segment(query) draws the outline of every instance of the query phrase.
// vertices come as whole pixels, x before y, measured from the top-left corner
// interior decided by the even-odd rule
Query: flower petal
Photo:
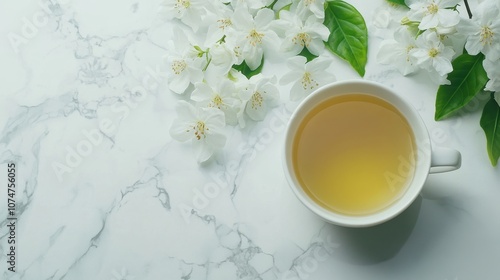
[[[214,150],[211,146],[206,144],[204,140],[201,140],[193,139],[193,146],[194,150],[198,163],[202,163],[208,160],[213,154]]]
[[[478,54],[483,48],[483,44],[478,40],[477,40],[471,39],[473,40],[467,40],[467,42],[465,44],[465,48],[469,54],[474,55]]]
[[[392,40],[385,40],[380,44],[378,53],[377,54],[376,58],[379,63],[384,64],[391,64],[395,62],[395,59],[402,59],[400,58],[399,58],[394,55],[394,51],[400,47],[398,43],[396,41]]]
[[[324,0],[315,0],[315,2],[309,5],[309,8],[314,15],[320,19],[322,19],[324,18],[324,14],[325,12],[323,6]]]
[[[170,129],[170,134],[173,139],[183,142],[188,140],[194,137],[193,132],[190,132],[190,126],[195,122],[197,118],[194,106],[185,101],[182,100],[177,103],[176,110],[178,117],[173,123]]]
[[[184,92],[188,87],[190,83],[189,78],[185,73],[181,73],[181,74],[173,76],[170,80],[169,84],[168,85],[169,89],[178,94],[183,94]]]
[[[458,13],[458,12],[448,9],[441,9],[438,13],[437,15],[439,23],[440,26],[445,27],[449,27],[456,26],[460,21],[460,17]]]
[[[485,90],[492,91],[500,92],[500,79],[491,79],[493,80],[489,80],[485,87]],[[496,99],[498,103],[498,101],[500,99]]]
[[[262,48],[256,47],[250,47],[249,51],[245,56],[245,60],[250,69],[253,70],[257,69],[260,65],[262,60],[263,55],[263,51]]]
[[[210,99],[212,96],[213,91],[211,87],[206,83],[205,82],[195,83],[195,88],[192,93],[191,96],[191,100],[198,102],[206,101]]]
[[[190,64],[188,67],[189,78],[191,83],[201,82],[203,79],[202,65],[199,61],[193,61],[191,66]]]
[[[307,94],[299,80],[298,82],[294,83],[290,91],[290,100],[293,101],[298,101],[305,97]]]
[[[225,126],[225,119],[224,114],[221,110],[214,108],[202,108],[202,119],[211,130],[218,128],[221,128]]]
[[[485,88],[485,89],[489,91],[500,92],[500,68],[497,66],[500,61],[496,60],[497,61],[492,61],[486,58],[483,62],[483,66],[486,72],[489,79],[490,79],[487,84]]]
[[[425,30],[433,28],[435,28],[439,23],[438,17],[435,15],[428,15],[424,16],[418,27],[421,30]]]
[[[306,64],[306,71],[309,71],[313,73],[321,73],[325,71],[332,63],[333,62],[331,59],[324,57],[318,57],[314,59]]]
[[[267,112],[266,108],[263,106],[252,106],[252,102],[250,101],[246,104],[245,111],[250,118],[251,119],[255,121],[262,121],[265,117],[267,113]]]
[[[220,130],[216,130],[215,132],[208,131],[207,136],[205,139],[206,144],[214,149],[219,149],[224,147],[226,143],[227,138],[226,137]]]
[[[235,10],[232,19],[234,26],[241,30],[250,30],[254,25],[254,21],[251,15],[248,11],[247,9],[242,6],[238,6]]]
[[[301,56],[290,57],[286,62],[287,66],[292,70],[296,70],[303,71],[305,70],[305,64],[307,63],[307,59],[305,57]]]
[[[458,3],[459,5],[460,0],[441,0],[440,2],[440,6],[446,8],[453,7],[457,5]]]
[[[178,141],[183,142],[188,141],[186,140],[192,139],[194,134],[188,130],[190,123],[186,122],[183,122],[179,120],[175,120],[172,125],[169,131],[170,134],[172,138]]]
[[[306,48],[313,54],[319,56],[321,53],[325,48],[323,41],[316,39],[317,40],[312,40],[308,47]]]
[[[330,34],[330,32],[328,28],[323,24],[318,22],[315,22],[308,26],[309,27],[305,30],[310,30],[319,36],[323,41],[327,41]]]
[[[281,51],[286,52],[284,53],[289,53],[290,56],[294,56],[298,54],[302,51],[303,47],[301,45],[297,44],[293,41],[293,37],[287,37],[287,38],[283,40],[281,47]]]
[[[450,61],[442,57],[435,57],[433,61],[433,66],[436,70],[439,75],[444,76],[454,70]]]
[[[176,106],[176,111],[178,115],[180,118],[192,121],[196,120],[199,118],[197,109],[191,104],[190,103],[183,100],[179,100]]]
[[[296,71],[291,71],[284,75],[282,77],[280,80],[280,85],[284,85],[288,84],[292,82],[295,82],[299,80],[303,74],[304,70],[300,72],[295,70]]]
[[[255,25],[258,27],[265,27],[274,20],[275,15],[273,10],[266,8],[265,8],[258,11],[254,19]]]

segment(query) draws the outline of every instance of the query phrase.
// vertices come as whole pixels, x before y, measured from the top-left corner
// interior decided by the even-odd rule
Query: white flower
[[[226,123],[231,124],[237,124],[237,113],[240,109],[241,104],[241,100],[235,96],[235,88],[233,83],[227,79],[209,79],[208,81],[195,84],[195,89],[191,95],[191,99],[197,102],[200,106],[214,108],[221,110],[225,116]]]
[[[500,18],[498,17],[500,12],[496,5],[493,4],[493,1],[487,1],[481,3],[477,8],[472,19],[464,21],[464,25],[460,29],[464,34],[468,36],[465,48],[470,55],[475,55],[481,52],[489,59],[496,60],[500,58]]]
[[[199,28],[203,24],[205,15],[207,15],[207,10],[206,5],[210,2],[203,0],[164,0],[164,4],[168,19],[176,18],[180,19],[183,23],[190,27],[196,32]]]
[[[411,8],[408,14],[408,19],[415,21],[420,21],[419,29],[424,30],[439,27],[452,27],[457,25],[460,20],[460,16],[458,12],[451,9],[457,5],[462,0],[406,0],[406,4]]]
[[[330,33],[327,27],[321,22],[320,22],[316,16],[312,15],[307,18],[305,22],[296,14],[295,14],[285,10],[280,13],[280,19],[274,22],[275,24],[284,30],[285,39],[284,40],[281,47],[283,51],[288,52],[292,55],[296,55],[300,53],[305,46],[313,55],[319,55],[324,48],[324,41],[327,40]]]
[[[414,61],[414,57],[410,55],[412,51],[414,51],[416,47],[415,36],[410,33],[407,28],[403,27],[399,27],[394,33],[394,39],[386,40],[382,42],[377,55],[377,59],[379,63],[384,64],[390,64],[395,66],[403,75],[407,75],[414,72],[418,69]]]
[[[489,79],[488,83],[486,85],[485,90],[497,92],[500,92],[500,70],[499,63],[500,65],[500,60],[493,61],[486,58],[483,62],[483,66],[486,72]],[[500,101],[500,97],[495,100]]]
[[[306,58],[302,56],[295,56],[287,60],[287,65],[290,71],[281,78],[280,83],[281,85],[293,83],[290,93],[290,99],[293,101],[297,101],[308,95],[317,88],[327,83],[335,81],[335,76],[326,70],[331,65],[332,61],[330,59],[321,57],[316,58],[309,62],[307,62]]]
[[[238,48],[237,53],[242,56],[252,71],[260,65],[264,52],[264,48],[267,51],[279,43],[279,39],[276,33],[269,28],[269,24],[274,20],[274,12],[271,10],[266,8],[258,11],[254,19],[246,9],[236,9],[233,19],[233,23],[235,28],[235,34],[231,34],[227,40],[234,40],[236,48]]]
[[[178,118],[173,123],[170,129],[170,134],[173,139],[183,142],[191,140],[194,147],[198,162],[203,162],[207,160],[211,157],[215,150],[223,147],[226,141],[226,137],[223,133],[223,129],[225,124],[223,111],[213,108],[196,108],[188,102],[180,100],[177,105],[177,110]]]
[[[384,1],[379,7],[375,9],[373,19],[373,25],[379,29],[383,29],[390,28],[401,25],[401,19],[405,16],[407,12],[407,8],[401,5],[397,5],[387,1]]]
[[[223,75],[227,74],[233,65],[239,65],[242,61],[242,57],[238,57],[234,50],[233,46],[226,42],[217,43],[213,44],[209,50],[210,58],[210,63],[220,69],[221,74]]]
[[[310,15],[311,13],[317,17],[319,19],[324,19],[324,8],[325,0],[299,0],[298,3],[294,1],[292,5],[291,10],[296,12],[299,15],[304,17]]]
[[[169,53],[166,57],[168,86],[174,93],[183,94],[190,84],[198,82],[203,79],[203,75],[202,70],[203,60],[195,54],[198,52],[195,49],[189,42],[186,36],[180,30],[174,30],[174,39],[169,42]]]
[[[236,92],[240,92],[244,90],[248,87],[249,82],[248,78],[239,71],[232,68],[227,75],[228,79],[232,81],[233,82],[235,86]]]
[[[276,86],[276,79],[274,76],[273,79],[265,78],[260,74],[254,76],[250,78],[248,87],[246,89],[243,94],[243,100],[245,101],[244,108],[245,112],[252,120],[257,121],[262,121],[265,117],[268,111],[278,105],[279,97],[279,92]]]
[[[438,73],[435,69],[429,69],[426,71],[430,81],[434,84],[441,85],[450,85],[451,83],[448,79],[448,75],[442,75]]]
[[[231,5],[235,10],[241,7],[247,8],[248,9],[252,12],[270,5],[274,0],[230,0],[225,2],[231,3]]]
[[[419,36],[416,41],[417,48],[410,53],[415,59],[418,66],[429,71],[434,70],[441,76],[445,76],[453,70],[452,66],[451,61],[455,53],[453,49],[449,46],[445,46],[436,33],[428,30]]]
[[[221,40],[225,36],[229,35],[229,31],[233,29],[233,10],[227,5],[220,3],[219,2],[219,6],[214,4],[215,8],[215,16],[211,22],[208,22],[207,41],[207,45],[210,45]]]
[[[457,32],[451,35],[444,35],[438,32],[436,33],[439,34],[439,37],[445,46],[449,46],[453,49],[455,53],[454,58],[462,54],[464,50],[464,46],[466,42],[466,36],[459,32]]]

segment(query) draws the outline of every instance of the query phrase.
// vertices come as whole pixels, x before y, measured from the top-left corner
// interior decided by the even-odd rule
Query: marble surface
[[[479,125],[481,97],[456,117],[438,123],[433,120],[436,85],[423,74],[406,77],[375,61],[376,48],[385,32],[373,28],[372,17],[383,1],[348,0],[365,16],[370,33],[369,62],[365,78],[394,88],[419,110],[435,144],[460,149],[463,159],[462,168],[454,172],[429,176],[423,193],[407,211],[388,223],[368,229],[348,229],[326,224],[304,207],[292,193],[283,176],[281,153],[285,125],[295,105],[287,102],[272,111],[263,122],[251,124],[244,129],[227,128],[228,141],[224,150],[207,163],[198,165],[189,144],[173,141],[168,132],[175,115],[174,108],[179,97],[167,90],[166,79],[158,75],[160,59],[174,27],[162,18],[159,0],[138,1],[134,0],[25,0],[0,2],[0,178],[1,182],[0,279],[167,279],[264,279],[431,279],[435,280],[500,279],[500,167],[491,167],[487,156],[484,135]],[[16,273],[8,271],[7,166],[11,161],[17,165],[16,217]],[[332,69],[338,80],[359,79],[356,73],[335,57]],[[264,68],[264,73],[282,75],[279,61]],[[154,81],[143,94],[134,91],[146,78]],[[58,174],[53,170],[58,163],[68,167]],[[21,36],[15,45],[11,43],[12,33]],[[279,87],[282,94],[289,88]]]

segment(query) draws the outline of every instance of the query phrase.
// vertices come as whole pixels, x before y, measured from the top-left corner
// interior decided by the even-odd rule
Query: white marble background
[[[166,80],[157,74],[173,26],[162,19],[158,0],[21,0],[0,2],[0,178],[1,182],[0,279],[167,279],[264,279],[434,279],[439,280],[500,279],[500,167],[493,168],[487,158],[484,135],[478,124],[483,99],[466,109],[468,113],[437,123],[433,120],[436,85],[429,82],[425,75],[403,77],[389,68],[376,63],[374,57],[383,32],[375,30],[371,22],[375,10],[383,1],[348,0],[365,16],[370,32],[370,50],[366,78],[395,88],[418,109],[427,125],[435,144],[459,149],[463,156],[462,169],[451,173],[430,176],[421,197],[402,215],[381,226],[365,229],[347,229],[325,224],[299,203],[286,184],[281,166],[281,150],[285,123],[295,104],[285,104],[271,112],[266,120],[241,130],[227,127],[228,142],[224,151],[206,164],[198,165],[189,145],[173,141],[167,132],[175,115],[173,109],[179,97],[167,90]],[[7,238],[6,173],[8,161],[17,163],[17,272],[6,271]],[[336,58],[332,69],[339,80],[359,78],[345,63]],[[282,75],[278,64],[265,67],[264,72]],[[141,93],[136,90],[140,85],[148,89]],[[66,165],[56,173],[54,167]],[[288,88],[281,87],[282,96]],[[10,43],[14,35],[17,44]]]

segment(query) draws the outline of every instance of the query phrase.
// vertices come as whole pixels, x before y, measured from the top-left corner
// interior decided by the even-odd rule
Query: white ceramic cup
[[[291,188],[300,201],[308,208],[325,220],[334,224],[350,227],[367,227],[382,223],[393,218],[410,206],[420,193],[429,173],[436,173],[454,170],[459,168],[461,164],[461,154],[453,149],[432,147],[428,131],[422,119],[414,108],[389,88],[377,83],[363,80],[354,80],[352,81],[338,82],[321,87],[305,98],[292,115],[286,131],[283,163],[286,177]],[[333,97],[356,93],[362,93],[371,95],[381,98],[396,107],[405,117],[413,130],[417,151],[414,176],[402,197],[397,200],[387,207],[372,214],[360,216],[352,216],[332,211],[321,206],[309,197],[300,184],[295,173],[292,161],[292,150],[294,138],[298,128],[304,118],[311,110],[324,101]]]

